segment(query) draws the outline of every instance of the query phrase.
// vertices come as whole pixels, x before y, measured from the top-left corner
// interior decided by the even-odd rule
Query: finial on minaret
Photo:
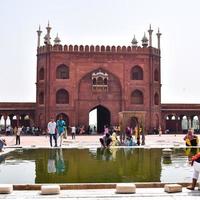
[[[54,40],[54,45],[59,45],[61,41],[59,37],[58,36],[58,32],[57,35],[55,39]]]
[[[38,38],[37,46],[39,49],[40,45],[40,37],[42,32],[41,29],[40,25],[39,24],[39,29],[37,30]]]
[[[161,35],[160,31],[158,27],[158,31],[156,35],[157,35],[158,43],[158,49],[160,49],[160,38],[162,34]]]
[[[50,39],[51,40],[50,34],[51,28],[49,24],[49,20],[48,22],[48,26],[46,27],[47,31],[47,33],[44,38],[45,41],[43,42],[47,45],[50,45],[51,43]]]
[[[150,24],[148,32],[149,32],[149,46],[152,47],[152,34],[153,30],[151,28],[151,24]]]
[[[133,47],[137,47],[137,43],[138,43],[135,37],[135,34],[134,37],[132,41],[133,42],[131,42]]]
[[[142,39],[142,45],[143,47],[147,47],[148,45],[148,40],[145,33],[144,34],[144,35]]]

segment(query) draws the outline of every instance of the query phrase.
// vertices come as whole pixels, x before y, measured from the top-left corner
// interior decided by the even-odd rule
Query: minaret
[[[131,43],[132,43],[132,47],[137,47],[137,43],[138,43],[135,37],[135,34],[134,37]]]
[[[145,33],[144,34],[144,35],[142,39],[142,45],[145,49],[148,45],[148,40]]]
[[[46,27],[47,31],[47,33],[44,38],[45,41],[44,42],[47,46],[47,44],[50,45],[51,43],[50,39],[51,41],[50,32],[51,28],[49,24],[49,23],[48,21],[48,26]]]
[[[42,32],[41,29],[40,24],[39,26],[39,30],[37,30],[38,38],[37,46],[39,49],[40,45],[40,37]]]
[[[152,34],[153,30],[151,28],[151,23],[148,31],[149,33],[149,46],[152,47]]]
[[[158,27],[158,31],[156,35],[157,35],[158,43],[158,49],[160,49],[160,36],[162,35],[159,30],[159,29]]]

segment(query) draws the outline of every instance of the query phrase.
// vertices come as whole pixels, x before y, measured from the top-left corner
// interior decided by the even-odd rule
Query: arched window
[[[60,64],[57,68],[56,73],[56,79],[69,79],[69,67],[63,64],[61,66]]]
[[[140,90],[136,90],[132,92],[131,97],[131,103],[134,104],[143,104],[143,94]]]
[[[131,79],[134,80],[143,80],[143,69],[139,66],[134,66],[131,71]]]
[[[93,81],[93,85],[96,85],[96,78],[94,78]]]
[[[56,96],[56,104],[69,104],[69,95],[68,91],[65,90],[65,89],[61,89],[57,91]]]
[[[97,83],[95,84],[100,85],[104,85],[104,82],[102,77],[98,77],[97,79]]]
[[[157,92],[154,96],[154,103],[155,105],[159,105],[159,96]]]
[[[44,68],[41,68],[39,71],[39,80],[44,80]]]
[[[155,69],[154,74],[154,81],[159,81],[159,74],[157,69]]]
[[[45,93],[41,92],[39,94],[39,104],[44,104],[44,94]]]

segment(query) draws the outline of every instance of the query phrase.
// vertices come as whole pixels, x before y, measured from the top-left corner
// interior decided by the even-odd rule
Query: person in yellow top
[[[189,129],[188,133],[187,134],[184,138],[185,142],[186,142],[186,146],[197,146],[199,142],[198,137],[198,136],[194,134],[192,129]]]
[[[118,146],[120,143],[117,137],[116,131],[115,130],[112,134],[111,138],[112,142],[111,141],[111,146]]]

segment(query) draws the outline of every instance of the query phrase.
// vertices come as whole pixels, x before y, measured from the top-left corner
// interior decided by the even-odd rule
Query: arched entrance
[[[69,117],[64,113],[59,113],[56,117],[56,122],[59,118],[59,116],[62,116],[62,118],[65,122],[67,127],[68,125],[69,127]]]
[[[99,133],[102,133],[104,130],[104,126],[107,125],[109,126],[111,121],[111,115],[109,110],[105,107],[101,105],[99,105],[90,110],[89,115],[89,125],[93,125],[93,126],[95,125],[97,129],[98,134]],[[91,112],[95,114],[90,115]]]
[[[130,126],[133,130],[137,125],[138,127],[138,118],[136,117],[132,117],[130,121]]]

